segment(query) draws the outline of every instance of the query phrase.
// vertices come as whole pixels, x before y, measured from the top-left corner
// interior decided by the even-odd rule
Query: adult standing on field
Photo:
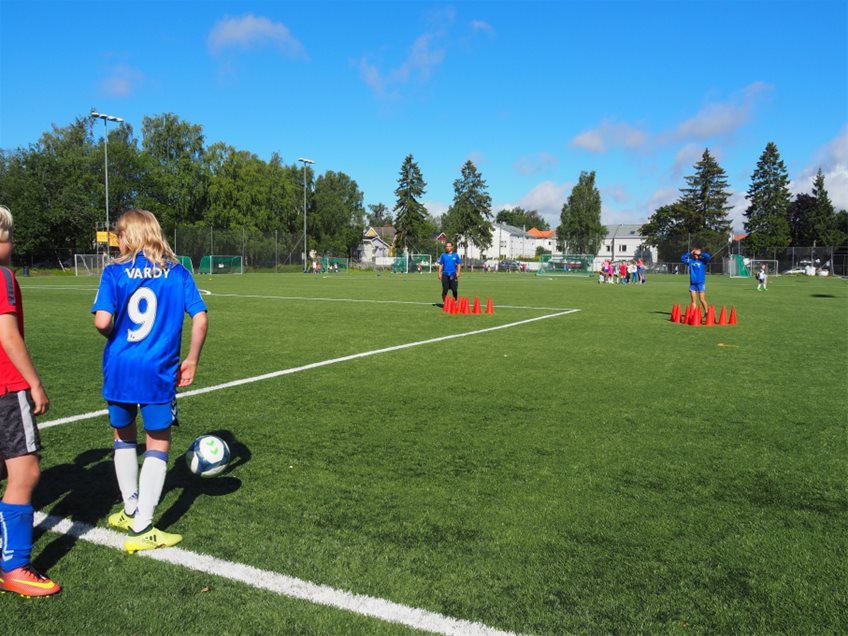
[[[445,252],[440,255],[438,262],[438,278],[442,284],[442,298],[443,304],[449,290],[451,291],[455,300],[458,300],[458,281],[461,271],[461,261],[458,255],[453,252],[453,246],[452,242],[448,241],[445,246]]]
[[[708,309],[705,297],[705,286],[706,264],[711,260],[711,255],[697,248],[681,256],[682,262],[688,265],[690,276],[690,288],[691,304],[693,309],[697,308],[699,301],[703,309],[703,314],[705,317]]]

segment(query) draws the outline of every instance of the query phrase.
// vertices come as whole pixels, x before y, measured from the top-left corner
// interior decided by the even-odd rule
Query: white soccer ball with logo
[[[224,440],[214,435],[203,435],[194,440],[186,454],[187,464],[191,472],[204,478],[212,477],[221,474],[226,468],[230,459],[230,449]]]

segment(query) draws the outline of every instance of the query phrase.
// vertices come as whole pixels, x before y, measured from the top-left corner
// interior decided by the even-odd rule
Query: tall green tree
[[[706,148],[701,158],[694,166],[694,174],[685,177],[686,186],[680,189],[681,194],[675,202],[658,208],[640,230],[647,244],[657,246],[659,258],[663,260],[678,260],[681,254],[692,247],[701,247],[714,254],[726,244],[731,228],[731,222],[727,213],[733,208],[727,203],[730,197],[726,173]]]
[[[482,250],[487,248],[492,244],[491,197],[487,190],[487,184],[472,161],[468,160],[462,167],[460,178],[454,181],[454,200],[443,220],[443,230],[448,237],[454,237],[458,243],[467,247],[472,242]]]
[[[606,234],[606,228],[601,222],[601,195],[595,184],[595,172],[582,171],[577,184],[573,188],[567,200],[563,205],[561,213],[561,222],[557,229],[557,239],[563,251],[576,254],[596,254]]]
[[[786,247],[790,241],[790,234],[787,213],[791,199],[788,187],[789,181],[787,170],[779,154],[776,144],[769,142],[758,160],[747,194],[749,205],[745,213],[745,228],[749,235],[747,240],[755,253],[770,247]]]
[[[825,178],[820,167],[814,180],[812,193],[815,200],[815,205],[811,217],[810,228],[813,240],[817,245],[840,245],[844,239],[838,227],[838,219],[832,203],[825,187]]]
[[[696,173],[685,177],[686,187],[681,189],[681,196],[679,200],[683,205],[686,212],[681,229],[693,234],[715,234],[718,240],[725,242],[732,226],[727,213],[733,208],[727,203],[731,195],[729,190],[726,173],[706,148],[701,159],[694,167]]]
[[[789,228],[790,238],[790,244],[794,246],[805,246],[812,245],[812,238],[813,232],[811,226],[811,222],[816,206],[816,197],[806,193],[799,193],[787,208],[787,220]]]
[[[142,151],[150,178],[150,189],[144,193],[145,206],[154,211],[165,228],[202,221],[207,208],[209,173],[206,167],[205,137],[201,126],[184,121],[174,114],[168,113],[154,117],[144,117],[142,127]]]
[[[405,251],[425,238],[424,232],[425,228],[426,209],[420,200],[426,190],[426,185],[419,167],[410,153],[404,160],[398,180],[398,186],[395,190],[396,197],[394,226],[396,231],[395,244],[397,252]]]
[[[377,203],[375,204],[369,204],[367,208],[371,211],[367,214],[367,224],[372,227],[380,227],[392,224],[392,218],[389,209],[382,203]]]
[[[361,243],[364,227],[364,218],[363,193],[359,190],[357,182],[342,172],[329,171],[317,178],[315,185],[314,204],[310,223],[313,249],[324,255],[347,257]]]
[[[515,208],[501,210],[497,215],[495,219],[497,223],[505,223],[516,227],[529,229],[533,227],[542,230],[547,230],[551,228],[548,223],[537,210],[526,210],[520,207],[513,207]]]

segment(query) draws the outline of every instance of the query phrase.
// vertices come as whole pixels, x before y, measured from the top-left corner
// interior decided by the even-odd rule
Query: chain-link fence
[[[207,227],[182,226],[175,229],[172,235],[167,237],[175,253],[182,256],[189,256],[196,269],[204,256],[241,256],[245,271],[265,270],[278,271],[286,265],[303,268],[303,236],[279,232],[267,233],[256,232],[245,229],[223,230]]]

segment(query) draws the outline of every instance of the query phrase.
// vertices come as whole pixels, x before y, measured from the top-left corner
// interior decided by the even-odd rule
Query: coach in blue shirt
[[[703,309],[703,315],[706,316],[708,306],[705,297],[705,287],[706,265],[711,259],[711,255],[707,252],[698,249],[694,249],[681,256],[681,261],[688,266],[690,275],[690,288],[691,304],[693,309],[697,308],[699,301]]]
[[[458,299],[458,281],[461,271],[461,261],[458,255],[453,252],[453,246],[452,242],[447,242],[445,246],[446,251],[440,257],[438,261],[438,277],[442,284],[442,299],[443,303],[449,290],[451,291],[455,300]]]

